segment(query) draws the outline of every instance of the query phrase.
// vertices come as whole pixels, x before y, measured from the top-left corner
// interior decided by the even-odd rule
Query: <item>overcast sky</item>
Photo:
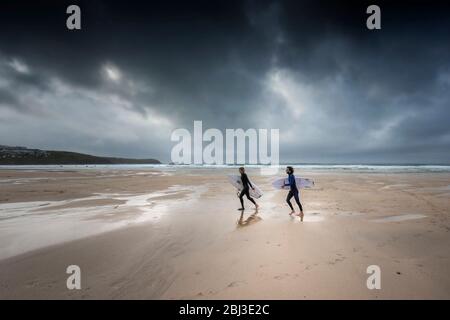
[[[17,145],[54,150],[67,150],[100,155],[147,158],[152,157],[168,163],[172,146],[170,135],[175,128],[192,128],[194,120],[202,120],[204,128],[280,128],[280,162],[385,163],[450,163],[450,5],[442,1],[395,1],[395,5],[376,0],[381,9],[382,30],[369,31],[366,27],[366,8],[373,1],[182,1],[56,1],[3,1],[0,5],[0,144]],[[66,27],[66,6],[77,3],[81,7],[82,31],[69,31]]]

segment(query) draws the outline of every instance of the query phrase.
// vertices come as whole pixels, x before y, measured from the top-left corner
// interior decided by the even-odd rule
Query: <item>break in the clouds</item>
[[[42,1],[38,3],[16,1],[0,4],[0,144],[78,151],[92,154],[131,157],[155,157],[168,162],[173,144],[170,140],[172,130],[180,127],[191,128],[194,120],[202,120],[204,128],[280,128],[280,162],[448,163],[450,158],[450,23],[447,16],[450,6],[444,2],[397,1],[393,3],[378,2],[382,12],[382,30],[369,31],[366,27],[366,9],[370,1],[185,1],[181,2],[153,1]],[[82,8],[82,30],[67,31],[65,8],[74,2]]]

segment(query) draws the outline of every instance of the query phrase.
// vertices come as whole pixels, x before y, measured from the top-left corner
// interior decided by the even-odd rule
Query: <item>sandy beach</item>
[[[251,299],[450,299],[450,172],[351,172],[327,170],[298,171],[297,175],[315,179],[315,188],[300,191],[305,213],[304,221],[288,216],[289,209],[284,200],[288,191],[272,189],[271,184],[275,176],[262,176],[258,169],[248,169],[249,176],[265,193],[258,201],[261,207],[257,212],[246,201],[247,209],[242,215],[237,209],[239,205],[235,190],[227,181],[226,174],[236,174],[236,169],[165,168],[161,169],[122,169],[0,170],[0,299]],[[81,267],[81,290],[68,290],[66,269],[70,264]],[[369,290],[366,285],[367,269],[372,264],[381,268],[381,290]]]

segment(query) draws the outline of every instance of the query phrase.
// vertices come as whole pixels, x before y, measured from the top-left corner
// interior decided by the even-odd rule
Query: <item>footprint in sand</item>
[[[274,276],[274,279],[279,280],[281,280],[287,277],[290,277],[290,274],[286,273],[280,275]]]
[[[324,217],[319,215],[321,214],[319,213],[312,213],[308,214],[305,214],[303,220],[303,222],[320,222],[324,220]],[[296,220],[298,220],[298,222],[301,222],[299,217],[296,217]]]
[[[245,284],[245,281],[234,281],[230,283],[229,283],[227,287],[229,288],[233,287],[237,287],[241,285],[239,284]]]
[[[337,258],[331,261],[328,261],[328,264],[333,265],[338,264],[336,263],[343,262],[346,258],[347,257],[343,257],[341,258]]]
[[[39,284],[38,280],[35,280],[31,281],[27,283],[26,282],[26,287],[29,288],[31,288],[37,286]]]

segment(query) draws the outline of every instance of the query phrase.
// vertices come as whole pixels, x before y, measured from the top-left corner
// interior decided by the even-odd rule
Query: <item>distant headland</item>
[[[0,165],[67,165],[102,164],[160,164],[161,162],[155,159],[131,159],[127,158],[105,157],[96,156],[74,152],[62,151],[55,151],[35,149],[31,149],[19,146],[10,146],[0,145]]]

